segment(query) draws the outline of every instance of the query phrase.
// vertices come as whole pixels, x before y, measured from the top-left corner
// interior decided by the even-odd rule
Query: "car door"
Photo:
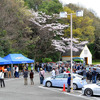
[[[63,85],[62,81],[63,83],[64,74],[60,74],[56,76],[55,77],[52,81],[53,86],[62,87]]]
[[[67,84],[68,74],[64,74],[63,83],[63,85],[64,83],[66,88],[67,86]]]
[[[100,83],[98,83],[96,89],[95,90],[97,95],[100,95]]]

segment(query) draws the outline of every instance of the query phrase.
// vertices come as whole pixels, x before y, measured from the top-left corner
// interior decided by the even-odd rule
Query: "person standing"
[[[28,66],[29,66],[27,62],[26,64],[26,68],[28,71]]]
[[[27,85],[28,84],[27,80],[28,76],[28,72],[26,68],[23,74],[24,76],[24,85]]]
[[[86,68],[84,68],[83,71],[83,76],[86,80]]]
[[[55,68],[53,68],[52,73],[52,77],[55,77],[56,73],[55,72]]]
[[[33,82],[34,74],[33,70],[31,70],[30,75],[31,86],[32,85],[34,85],[34,80]]]
[[[59,75],[59,72],[58,67],[56,67],[55,72],[56,75]]]
[[[19,69],[17,65],[15,67],[15,77],[18,78],[19,78]]]
[[[11,68],[8,66],[7,66],[8,78],[10,77],[11,79]]]
[[[92,83],[96,83],[96,79],[97,75],[96,70],[97,69],[93,68],[92,77]]]
[[[33,70],[34,65],[35,64],[31,63],[31,70]]]
[[[71,76],[72,75],[68,74],[67,85],[67,92],[70,92],[70,88],[71,82]]]
[[[41,67],[40,69],[39,75],[40,77],[40,84],[43,84],[44,76],[45,72]]]
[[[90,67],[89,69],[89,70],[88,74],[89,78],[90,83],[92,79],[92,72]]]
[[[67,67],[66,73],[70,73],[70,72]]]
[[[4,76],[4,74],[1,69],[0,74],[0,80],[1,86],[2,88],[2,84],[3,82],[3,87],[5,87]]]

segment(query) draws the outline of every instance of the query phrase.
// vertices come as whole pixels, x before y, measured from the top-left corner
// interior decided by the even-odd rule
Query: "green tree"
[[[60,0],[48,0],[50,1],[46,0],[43,0],[41,5],[39,5],[39,11],[45,12],[45,13],[49,15],[53,14],[58,13],[62,10],[62,4],[58,1]]]
[[[29,38],[31,31],[31,30],[29,26],[30,24],[29,20],[32,16],[31,14],[25,5],[25,2],[22,0],[0,0],[0,14],[3,16],[0,16],[0,35],[2,35],[1,38],[4,39],[0,42],[2,46],[4,46],[6,47],[3,47],[3,51],[5,51],[5,55],[9,53],[10,52],[18,52],[20,49],[20,51],[22,50],[23,52],[23,48],[24,50],[27,44],[27,41],[29,41],[30,37]]]
[[[93,23],[93,19],[92,19],[87,16],[85,17],[86,16],[80,17],[75,16],[77,15],[73,15],[73,37],[78,38],[80,38],[82,40],[88,40],[89,42],[93,42],[94,40],[94,35],[95,27],[91,24]],[[70,14],[71,13],[75,13],[74,10],[69,9],[71,8],[65,7],[64,7],[64,11],[65,11]],[[65,36],[69,37],[70,35],[70,27],[66,29],[65,32]],[[66,22],[66,24],[70,24],[70,16],[68,16],[66,20],[65,18],[63,22]]]
[[[43,63],[52,62],[52,59],[50,58],[42,58],[42,61]]]
[[[28,7],[34,9],[36,11],[38,11],[38,6],[41,5],[42,1],[43,0],[24,0],[26,5],[28,5]]]

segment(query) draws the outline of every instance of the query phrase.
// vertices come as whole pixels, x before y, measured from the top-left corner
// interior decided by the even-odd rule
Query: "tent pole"
[[[13,79],[13,64],[11,64],[11,75]]]

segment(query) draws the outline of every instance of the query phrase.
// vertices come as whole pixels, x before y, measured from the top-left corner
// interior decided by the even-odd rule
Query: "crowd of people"
[[[52,71],[51,72],[52,77],[56,77],[55,76],[60,74],[61,73],[69,73],[69,75],[70,77],[71,65],[70,63],[63,63],[59,64],[57,63],[53,64],[53,65],[52,67],[50,63],[45,63],[37,64],[36,62],[35,66],[32,62],[30,65],[31,67],[31,71],[28,70],[29,64],[27,63],[26,65],[25,63],[23,67],[22,65],[22,69],[24,80],[24,85],[27,85],[28,83],[28,76],[30,77],[30,81],[31,85],[34,85],[34,80],[33,82],[34,75],[34,71],[35,69],[38,73],[39,71],[40,83],[41,84],[43,84],[43,81],[45,76],[45,72],[49,71],[48,72]],[[90,82],[95,83],[96,83],[97,79],[97,75],[96,70],[94,67],[92,72],[91,67],[89,67],[89,71],[87,73],[86,68],[83,64],[78,64],[74,63],[72,66],[73,70],[73,73],[77,73],[77,71],[81,70],[82,72],[83,77],[87,80],[87,78]],[[19,67],[16,65],[14,65],[13,70],[13,75],[11,69],[11,68],[8,64],[7,68],[6,73],[7,71],[7,77],[10,78],[14,76],[15,78],[19,78]],[[4,68],[0,70],[0,79],[1,87],[3,86],[5,87],[4,79],[4,75],[3,75],[4,73]],[[1,74],[2,72],[3,74]]]
[[[39,64],[35,66],[35,70],[36,68],[38,72],[42,70],[40,70],[41,68],[44,69],[45,73],[47,70],[48,72],[52,71],[52,75],[54,78],[56,74],[57,75],[61,73],[70,73],[71,69],[71,64],[69,63],[63,64],[65,63],[59,64],[56,63],[53,67],[52,65],[51,67],[49,63],[45,64]],[[88,66],[87,67],[89,67],[89,70],[86,70],[86,65],[85,67],[85,65],[79,63],[75,63],[72,65],[73,71],[73,73],[78,73],[76,72],[80,71],[82,76],[87,80],[89,80],[89,82],[96,83],[97,81],[97,73],[95,68],[91,68],[94,66]],[[100,80],[100,75],[99,78]],[[53,70],[50,70],[51,69]]]

